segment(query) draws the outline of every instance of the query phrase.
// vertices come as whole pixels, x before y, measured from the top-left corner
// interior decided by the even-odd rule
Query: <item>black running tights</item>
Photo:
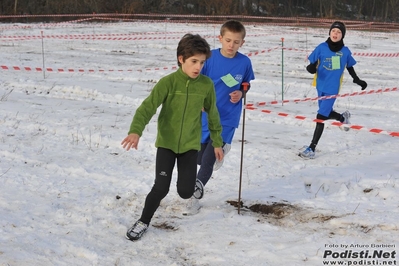
[[[313,136],[313,138],[309,147],[314,151],[316,146],[318,143],[321,137],[324,130],[324,123],[318,123],[317,121]],[[334,111],[332,111],[329,116],[330,117],[326,117],[322,115],[319,114],[318,113],[316,118],[322,120],[334,119],[338,121],[343,122],[343,116],[340,114]]]
[[[177,160],[177,170],[178,174],[177,179],[177,191],[180,197],[184,199],[188,199],[193,195],[196,179],[197,165],[196,163],[198,150],[191,150],[181,154],[177,154],[168,149],[162,148],[158,148],[156,158],[155,182],[151,190],[147,196],[140,220],[145,223],[149,224],[162,199],[168,194],[174,167]]]

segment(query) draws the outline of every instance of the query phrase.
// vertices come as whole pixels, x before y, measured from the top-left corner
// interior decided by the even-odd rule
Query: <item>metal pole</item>
[[[45,65],[44,50],[44,42],[43,38],[44,39],[43,35],[43,31],[41,31],[42,47],[42,59],[43,63],[42,61],[43,67],[43,77],[45,80]]]
[[[282,42],[282,65],[281,63],[282,69],[282,90],[281,88],[282,92],[282,104],[283,106],[284,98],[284,38],[281,38]]]
[[[242,180],[243,162],[243,158],[244,144],[245,138],[244,140],[245,125],[245,121],[246,101],[246,94],[248,89],[249,83],[245,82],[242,83],[242,84],[244,91],[243,90],[244,96],[244,106],[243,111],[242,130],[241,149],[241,156],[240,169],[239,186],[238,205],[238,214],[240,214],[241,202],[241,188]]]

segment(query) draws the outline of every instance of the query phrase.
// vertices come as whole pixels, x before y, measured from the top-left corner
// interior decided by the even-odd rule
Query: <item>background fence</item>
[[[245,22],[274,25],[283,26],[321,27],[328,27],[335,19],[325,19],[305,17],[282,17],[260,16],[232,15],[203,15],[161,14],[93,14],[67,14],[33,15],[0,15],[0,23],[24,23],[39,22],[43,23],[60,22],[89,22],[93,22],[138,21],[161,22],[165,21],[169,22],[180,23],[194,22],[201,23],[220,23],[229,19],[236,19]],[[345,23],[348,29],[374,30],[379,31],[399,31],[399,23],[391,22],[368,21],[362,20],[340,20]]]

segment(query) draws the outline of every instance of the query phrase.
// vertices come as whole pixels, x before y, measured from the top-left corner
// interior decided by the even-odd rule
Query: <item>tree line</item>
[[[239,15],[258,16],[281,17],[308,17],[332,19],[346,19],[387,22],[398,22],[399,0],[111,0],[113,1],[105,0],[0,0],[0,15],[32,15],[55,14],[80,14],[103,13],[142,14],[156,13],[167,14],[223,15]]]

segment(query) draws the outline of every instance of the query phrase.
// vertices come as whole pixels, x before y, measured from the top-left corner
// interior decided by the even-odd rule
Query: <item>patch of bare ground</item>
[[[343,217],[339,216],[319,213],[315,213],[314,211],[284,202],[258,203],[248,206],[244,206],[243,202],[241,202],[240,208],[245,211],[249,211],[254,213],[258,215],[259,217],[258,221],[262,221],[264,219],[270,223],[275,225],[284,226],[289,226],[299,223],[308,223],[313,222],[322,223],[333,219]],[[238,208],[238,201],[226,201],[231,205]]]
[[[152,226],[156,228],[170,231],[175,231],[178,229],[175,226],[170,224],[166,222],[162,222],[162,223],[153,224]]]
[[[393,234],[397,234],[399,227],[397,224],[381,223],[375,224],[371,221],[365,221],[357,217],[355,211],[338,215],[331,215],[328,210],[318,210],[302,207],[298,205],[293,205],[285,201],[279,202],[258,203],[246,206],[241,200],[240,207],[243,213],[250,213],[257,217],[257,221],[261,223],[268,223],[280,227],[291,228],[314,231],[323,231],[331,237],[343,235],[351,235],[355,236],[364,235],[375,235],[382,240],[391,238]],[[226,202],[238,209],[238,201],[228,201]],[[365,191],[366,194],[371,191]]]

